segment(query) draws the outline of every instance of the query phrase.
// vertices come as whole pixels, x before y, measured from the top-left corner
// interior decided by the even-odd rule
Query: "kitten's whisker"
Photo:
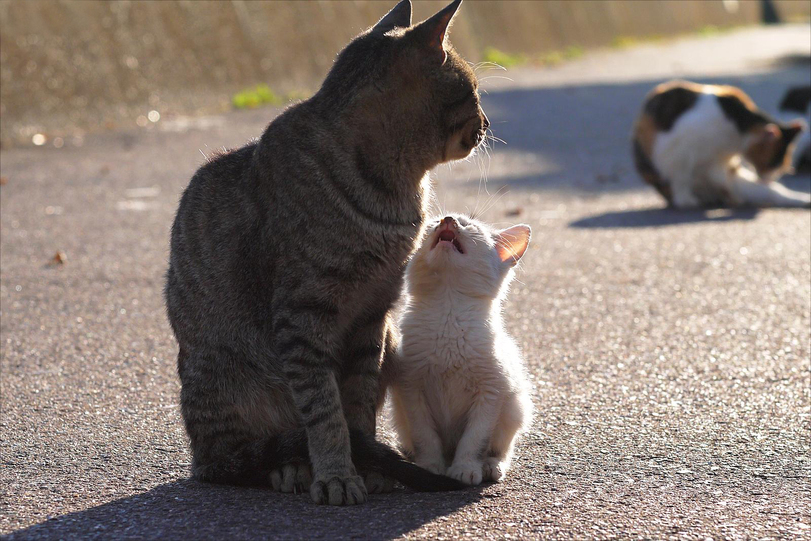
[[[515,253],[514,246],[512,242],[507,239],[503,237],[501,237],[501,241],[504,245],[505,243],[509,249],[514,253]],[[512,256],[514,261],[518,263],[520,258],[515,256]]]
[[[488,202],[485,207],[482,211],[482,215],[488,211],[509,192],[507,185],[503,185],[491,198]],[[504,190],[500,195],[498,194]]]

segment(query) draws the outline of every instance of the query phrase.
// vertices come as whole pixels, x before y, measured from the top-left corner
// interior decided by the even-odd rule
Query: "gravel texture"
[[[438,168],[438,210],[486,209],[483,218],[498,223],[526,222],[533,227],[533,239],[506,305],[507,326],[523,348],[535,392],[537,416],[506,482],[458,493],[425,495],[399,490],[354,508],[317,507],[307,497],[199,484],[188,480],[189,454],[177,407],[176,347],[166,319],[161,294],[171,220],[181,191],[205,154],[256,137],[276,111],[271,109],[156,124],[149,129],[88,137],[83,147],[10,149],[0,152],[2,249],[0,293],[2,304],[2,442],[0,533],[11,539],[251,538],[523,538],[777,538],[810,539],[811,212],[800,210],[681,212],[663,210],[660,199],[637,179],[631,164],[628,139],[632,119],[650,86],[673,75],[739,84],[767,109],[774,109],[788,84],[808,83],[811,34],[807,25],[757,29],[595,53],[555,69],[502,72],[482,68],[484,103],[496,135],[509,143],[462,164]],[[795,189],[810,191],[811,178],[788,179]],[[64,262],[50,262],[61,251]]]

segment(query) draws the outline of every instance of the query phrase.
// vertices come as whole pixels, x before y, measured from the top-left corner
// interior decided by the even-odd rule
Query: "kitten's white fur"
[[[811,202],[811,195],[790,190],[775,182],[775,178],[759,179],[755,172],[740,158],[752,142],[751,135],[739,133],[732,122],[724,114],[714,93],[701,93],[695,105],[678,119],[671,130],[659,134],[654,143],[651,159],[661,176],[670,180],[673,196],[673,204],[680,208],[693,208],[701,206],[701,194],[703,190],[725,193],[732,200],[740,205],[794,207],[807,207]]]
[[[499,481],[509,469],[516,437],[528,427],[532,412],[530,392],[519,349],[505,330],[501,315],[501,304],[513,275],[513,268],[528,246],[530,227],[521,225],[498,232],[479,222],[462,216],[455,216],[456,238],[465,253],[460,253],[449,241],[438,242],[439,231],[448,228],[448,218],[428,224],[423,240],[406,270],[407,299],[400,325],[402,334],[392,392],[395,425],[403,448],[421,466],[433,472],[446,474],[473,486],[487,480]]]

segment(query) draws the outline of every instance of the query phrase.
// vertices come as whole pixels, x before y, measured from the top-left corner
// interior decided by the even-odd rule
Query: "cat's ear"
[[[393,8],[372,28],[372,32],[383,34],[397,27],[407,28],[411,26],[411,21],[412,9],[411,0],[402,0]]]
[[[462,0],[454,0],[453,2],[430,18],[419,24],[419,34],[424,43],[431,51],[436,52],[441,59],[443,65],[447,57],[445,46],[447,32],[452,20],[457,12]]]
[[[765,126],[761,135],[761,141],[766,142],[775,140],[781,137],[781,129],[776,123],[770,123]]]
[[[496,247],[499,257],[503,263],[514,266],[524,254],[529,244],[531,233],[531,229],[528,225],[519,224],[498,232],[495,236],[496,242]]]
[[[794,121],[786,126],[781,127],[782,134],[785,139],[787,143],[791,143],[797,135],[803,131],[805,127],[803,122],[799,121]]]

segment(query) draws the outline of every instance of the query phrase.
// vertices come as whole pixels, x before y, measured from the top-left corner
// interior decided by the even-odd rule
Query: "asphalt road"
[[[804,210],[677,212],[664,210],[656,195],[640,183],[632,168],[628,142],[631,123],[644,94],[656,83],[673,75],[740,85],[766,109],[774,109],[787,85],[810,81],[811,32],[808,25],[759,29],[595,53],[555,69],[479,70],[488,92],[483,101],[497,136],[508,142],[469,162],[438,168],[438,208],[459,211],[490,207],[482,216],[493,223],[531,223],[534,238],[506,306],[506,325],[524,349],[538,413],[506,482],[460,493],[425,495],[400,490],[353,508],[317,507],[307,497],[199,484],[188,480],[189,454],[179,416],[174,344],[161,299],[170,224],[180,193],[205,153],[258,136],[276,111],[267,109],[203,119],[164,119],[146,129],[88,136],[82,146],[5,149],[0,154],[0,172],[8,181],[0,188],[2,339],[2,450],[0,532],[10,539],[74,539],[434,538],[776,538],[811,539],[811,390],[811,212]],[[795,188],[810,191],[808,176],[789,179]],[[47,264],[59,250],[66,258],[63,264]]]

